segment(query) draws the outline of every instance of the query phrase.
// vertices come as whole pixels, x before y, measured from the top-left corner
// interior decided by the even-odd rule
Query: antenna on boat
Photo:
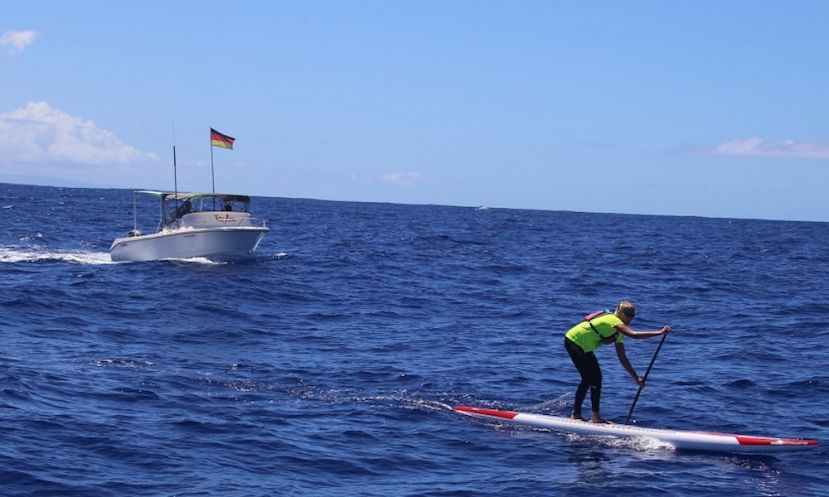
[[[176,148],[174,144],[173,148],[173,152],[174,172],[174,192],[177,196],[177,169],[176,152]]]
[[[134,209],[133,210],[134,225],[133,229],[133,233],[137,233],[138,232],[137,221],[137,192],[134,191],[133,200],[133,204]]]
[[[174,176],[174,193],[175,211],[177,214],[179,207],[178,203],[179,201],[178,197],[177,180],[177,171],[176,148],[176,134],[175,123],[174,120],[172,124],[173,140],[173,154]],[[162,211],[166,211],[164,201],[162,201]],[[162,222],[163,224],[166,212],[163,212],[162,217]],[[178,227],[178,219],[175,219],[176,225]]]
[[[173,152],[174,174],[174,188],[175,208],[177,213],[179,208],[179,204],[177,185],[177,169],[176,152],[176,148],[173,144]],[[178,219],[176,219],[176,223],[178,224]]]

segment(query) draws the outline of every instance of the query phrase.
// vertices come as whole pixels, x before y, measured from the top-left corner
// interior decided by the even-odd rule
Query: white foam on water
[[[89,265],[101,265],[130,263],[133,261],[112,261],[109,252],[98,252],[63,250],[52,250],[36,248],[8,247],[0,247],[0,263],[26,263],[48,261],[58,261]],[[170,258],[161,260],[182,263],[202,265],[225,265],[229,262],[213,260],[203,257],[194,257],[192,258]],[[287,256],[287,253],[281,252],[259,260],[277,260]],[[35,237],[43,236],[38,233]]]
[[[111,260],[109,252],[64,251],[55,251],[7,247],[0,247],[0,263],[20,263],[50,261],[59,261],[80,264],[93,265],[116,264]]]
[[[615,448],[631,449],[637,452],[652,453],[668,451],[672,452],[676,450],[675,446],[665,441],[650,437],[640,436],[627,437],[617,436],[591,435],[570,433],[566,435],[568,440],[573,442],[594,441],[606,447]]]

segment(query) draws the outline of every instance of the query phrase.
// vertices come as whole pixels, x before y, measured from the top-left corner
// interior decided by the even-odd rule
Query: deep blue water
[[[253,262],[231,264],[185,261],[111,264],[108,245],[132,226],[132,194],[128,191],[0,185],[0,494],[20,496],[263,496],[274,495],[351,496],[588,496],[816,496],[829,494],[829,224],[644,216],[254,198],[253,210],[272,227]],[[635,411],[639,425],[816,439],[823,444],[811,452],[762,457],[683,452],[648,441],[594,438],[503,426],[459,416],[446,407],[457,403],[568,415],[578,377],[562,346],[562,334],[586,313],[626,298],[639,305],[634,329],[673,326]],[[598,352],[605,376],[603,415],[622,422],[637,388],[618,363],[611,347]],[[659,341],[627,341],[628,355],[642,375]]]

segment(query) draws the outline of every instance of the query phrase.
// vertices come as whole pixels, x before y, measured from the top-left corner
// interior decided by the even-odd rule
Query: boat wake
[[[203,257],[194,257],[190,258],[169,258],[161,259],[161,261],[177,262],[182,263],[192,264],[211,265],[223,265],[228,263],[225,261],[217,261],[213,260]]]
[[[264,262],[279,260],[287,256],[289,254],[282,252],[271,255],[258,255],[241,258],[237,258],[233,260],[214,260],[204,257],[180,258],[171,258],[159,259],[162,261],[167,261],[194,264],[215,265],[238,264]]]
[[[131,261],[112,261],[109,252],[97,252],[62,250],[51,250],[15,247],[0,247],[0,262],[9,264],[22,263],[55,262],[63,262],[86,265],[96,265],[127,264]],[[224,265],[230,262],[213,260],[203,257],[194,257],[192,258],[178,258],[162,259],[163,261],[199,265]],[[249,258],[253,262],[277,260],[287,257],[288,253],[280,253],[270,256],[260,256]]]
[[[89,265],[93,265],[116,264],[111,259],[108,252],[64,251],[55,251],[9,247],[0,247],[0,263],[20,263],[43,262],[53,261]]]

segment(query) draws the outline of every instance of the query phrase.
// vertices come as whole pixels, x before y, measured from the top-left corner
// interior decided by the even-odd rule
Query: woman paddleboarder
[[[564,345],[581,377],[581,381],[576,391],[575,401],[572,419],[582,419],[582,403],[589,388],[591,393],[592,412],[591,423],[607,423],[600,415],[600,400],[602,380],[602,373],[594,351],[602,345],[615,343],[616,353],[621,364],[639,386],[643,386],[645,380],[636,373],[625,353],[624,336],[636,339],[650,338],[670,333],[670,326],[663,326],[661,330],[636,332],[629,326],[635,315],[635,307],[631,302],[621,301],[613,313],[600,311],[585,316],[584,320],[571,328],[565,336]]]

